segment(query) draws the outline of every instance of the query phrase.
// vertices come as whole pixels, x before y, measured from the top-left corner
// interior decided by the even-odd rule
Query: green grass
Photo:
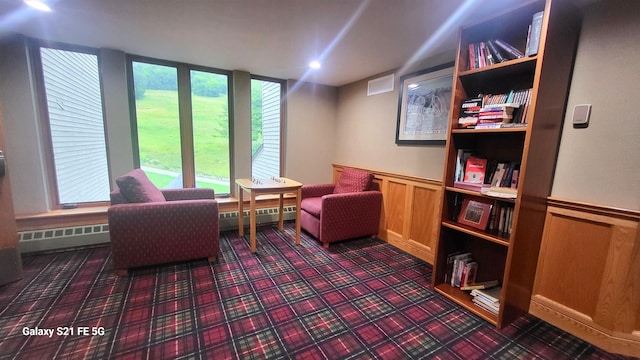
[[[182,167],[181,160],[180,131],[178,112],[178,100],[176,91],[162,90],[147,90],[143,98],[136,100],[139,148],[141,165],[174,172],[181,172]],[[228,102],[226,95],[214,98],[199,96],[192,96],[192,107],[196,172],[198,176],[228,181],[230,177],[229,170]],[[158,174],[158,183],[153,183],[160,187],[166,181],[161,180],[163,176]]]

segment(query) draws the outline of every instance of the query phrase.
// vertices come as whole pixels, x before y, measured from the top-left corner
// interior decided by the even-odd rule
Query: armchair
[[[214,189],[181,189],[159,190],[150,182],[142,170],[137,169],[116,180],[119,187],[111,193],[111,205],[107,211],[112,252],[113,269],[119,274],[125,274],[129,268],[167,263],[202,258],[206,258],[214,262],[219,252],[219,231],[218,204],[214,197]],[[137,184],[131,186],[132,181]]]
[[[364,171],[345,168],[337,184],[328,184],[306,185],[302,186],[301,217],[301,227],[316,238],[327,248],[333,242],[367,236],[375,235],[379,232],[382,201],[382,193],[375,188],[372,182],[373,175]]]

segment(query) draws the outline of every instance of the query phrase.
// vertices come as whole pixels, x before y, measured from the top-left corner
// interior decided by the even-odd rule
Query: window
[[[282,145],[281,132],[283,120],[282,103],[283,82],[281,81],[263,79],[255,77],[251,81],[251,93],[252,115],[251,119],[252,139],[252,176],[258,178],[281,177],[281,153]]]
[[[231,179],[230,172],[228,75],[219,71],[182,64],[155,61],[133,58],[131,64],[133,79],[138,158],[140,167],[145,170],[151,181],[160,188],[203,187],[213,188],[217,194],[229,194]]]
[[[191,103],[194,150],[195,179],[196,187],[203,187],[214,188],[217,193],[230,193],[229,115],[229,103],[227,93],[228,80],[226,75],[202,71],[191,70]]]
[[[110,187],[103,115],[103,109],[98,57],[97,53],[90,50],[83,51],[41,46],[34,51],[36,68],[41,79],[40,93],[44,110],[45,126],[49,131],[50,177],[55,186],[50,190],[55,204],[100,202],[109,200]]]

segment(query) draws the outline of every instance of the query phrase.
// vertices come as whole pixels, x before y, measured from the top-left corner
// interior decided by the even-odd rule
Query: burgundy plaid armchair
[[[214,197],[214,189],[182,189],[160,190],[154,187],[142,171],[138,169],[116,180],[120,187],[111,193],[111,205],[108,210],[108,218],[112,255],[113,268],[120,274],[125,274],[129,268],[167,263],[202,258],[206,258],[214,262],[219,252],[219,231],[218,204]],[[141,182],[146,189],[141,190],[140,185],[136,185],[132,195],[132,187],[122,179],[128,177]]]
[[[379,232],[382,201],[382,194],[372,181],[374,175],[361,170],[345,168],[337,184],[303,185],[302,190],[301,213],[301,227],[316,238],[327,248],[333,242],[367,236],[375,235]]]

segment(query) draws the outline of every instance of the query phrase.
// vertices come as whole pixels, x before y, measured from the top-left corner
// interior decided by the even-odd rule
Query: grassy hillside
[[[179,125],[177,92],[168,90],[147,90],[142,98],[136,100],[140,161],[142,166],[174,173],[181,173],[180,129]],[[193,96],[192,99],[196,176],[214,180],[229,181],[229,145],[228,122],[228,103],[226,95],[218,97]],[[170,182],[173,176],[164,174],[149,175],[157,186],[164,187]],[[229,192],[228,185],[215,190]],[[213,184],[199,183],[203,186],[216,188]]]

